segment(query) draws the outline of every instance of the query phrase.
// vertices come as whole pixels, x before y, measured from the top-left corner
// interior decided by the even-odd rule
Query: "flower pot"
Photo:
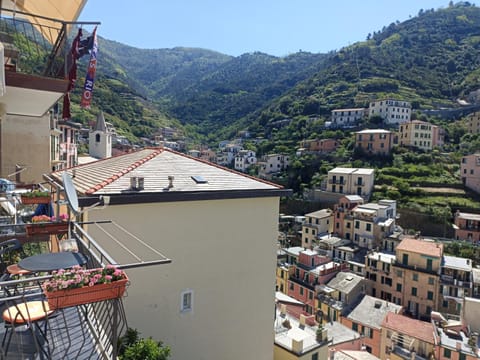
[[[55,222],[50,223],[44,222],[46,223],[36,223],[26,224],[26,232],[27,236],[44,235],[49,235],[66,234],[68,231],[69,222],[61,222],[53,223]]]
[[[50,309],[57,309],[103,301],[120,298],[124,295],[126,289],[128,278],[104,284],[99,284],[92,286],[86,286],[79,288],[69,289],[50,292],[46,291],[45,292],[49,305]]]
[[[31,197],[21,196],[21,200],[22,204],[26,205],[31,204],[48,204],[51,200],[50,196],[43,196]]]

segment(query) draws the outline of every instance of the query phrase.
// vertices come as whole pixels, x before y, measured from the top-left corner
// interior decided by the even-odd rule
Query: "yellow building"
[[[138,329],[143,336],[161,340],[172,347],[172,360],[197,359],[200,353],[204,359],[272,359],[274,336],[272,330],[275,276],[279,197],[290,194],[286,189],[165,149],[145,149],[139,151],[75,167],[74,185],[79,193],[81,207],[87,206],[99,196],[109,196],[109,205],[101,211],[88,211],[88,221],[109,219],[127,229],[153,249],[159,249],[172,260],[171,264],[161,267],[146,267],[129,269],[130,286],[124,303],[129,326]],[[129,251],[138,252],[138,246],[129,243],[126,249],[115,242],[103,231],[101,225],[91,225],[88,232],[118,263],[127,264],[132,261]],[[141,255],[147,257],[157,255],[152,251]],[[59,178],[61,174],[54,172],[53,177]],[[239,352],[239,344],[245,344]],[[135,187],[130,186],[137,179]]]

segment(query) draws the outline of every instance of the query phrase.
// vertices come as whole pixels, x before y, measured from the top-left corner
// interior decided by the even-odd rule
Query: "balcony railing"
[[[66,68],[67,61],[66,61],[71,45],[67,38],[68,33],[71,28],[75,26],[98,25],[100,22],[66,22],[51,18],[1,8],[0,19],[0,38],[4,45],[5,51],[6,69],[34,75],[44,76],[63,79],[68,72]]]

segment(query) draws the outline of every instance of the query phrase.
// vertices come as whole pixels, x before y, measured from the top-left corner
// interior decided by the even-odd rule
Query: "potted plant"
[[[26,230],[27,236],[40,235],[62,235],[67,233],[69,224],[68,221],[69,219],[67,214],[61,214],[57,217],[53,216],[52,217],[45,215],[39,215],[33,216],[30,223],[26,225]]]
[[[21,200],[23,204],[48,204],[51,200],[50,192],[49,191],[37,190],[31,190],[33,191],[26,192],[22,194],[21,195]]]
[[[55,309],[85,304],[113,299],[122,297],[126,289],[128,278],[125,272],[111,265],[105,266],[107,267],[94,269],[85,269],[79,266],[76,266],[68,270],[61,269],[53,273],[51,278],[42,284],[43,291],[46,294],[50,309]]]

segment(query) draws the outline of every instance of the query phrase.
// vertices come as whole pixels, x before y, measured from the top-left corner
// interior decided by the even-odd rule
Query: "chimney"
[[[285,304],[280,304],[280,313],[281,315],[285,315],[287,311],[287,305]]]
[[[137,188],[137,177],[133,176],[131,177],[130,178],[130,187],[132,190],[136,190]]]
[[[301,327],[305,327],[306,323],[306,316],[304,314],[300,314],[299,321],[299,323]]]
[[[168,176],[169,183],[168,188],[173,188],[174,186],[173,184],[174,176]]]
[[[298,340],[292,339],[292,351],[297,354],[302,354],[303,350],[303,340]]]

